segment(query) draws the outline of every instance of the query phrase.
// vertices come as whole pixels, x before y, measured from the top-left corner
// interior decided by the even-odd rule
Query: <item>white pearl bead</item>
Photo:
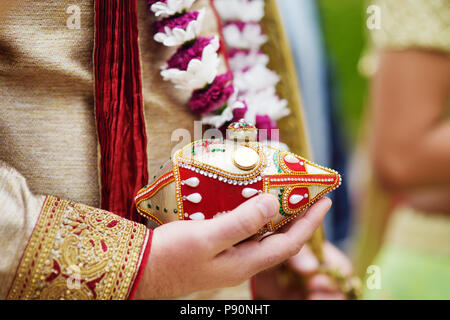
[[[193,193],[195,194],[190,194],[190,195],[185,197],[186,199],[187,200],[193,203],[200,203],[202,199],[202,196],[198,193]]]
[[[301,202],[304,198],[303,196],[299,195],[293,195],[289,198],[289,202],[294,205],[295,205]]]
[[[200,181],[199,180],[197,177],[193,177],[183,181],[182,184],[185,184],[189,186],[194,188],[199,186]]]
[[[203,213],[199,212],[197,213],[195,213],[189,216],[190,219],[193,220],[205,220],[205,217]]]
[[[242,191],[242,196],[247,199],[252,197],[258,193],[258,190],[251,188],[244,188]]]
[[[284,159],[286,162],[294,164],[299,162],[299,159],[296,157],[292,155],[286,155]]]

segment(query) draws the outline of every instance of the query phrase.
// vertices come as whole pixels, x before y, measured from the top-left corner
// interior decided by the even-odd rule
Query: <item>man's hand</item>
[[[331,201],[325,197],[309,209],[304,216],[294,221],[281,232],[269,236],[260,241],[247,239],[252,236],[279,212],[279,203],[276,197],[266,194],[251,199],[231,212],[211,220],[201,221],[180,221],[164,225],[154,230],[151,250],[147,267],[135,295],[136,299],[157,299],[172,298],[194,292],[211,289],[235,286],[243,282],[259,272],[277,265],[298,253],[304,244],[319,226],[331,205]]]
[[[301,285],[290,277],[284,278],[280,267],[273,268],[259,274],[254,278],[255,284],[256,298],[270,300],[294,300],[298,299],[319,300],[341,300],[346,298],[344,294],[333,280],[328,276],[318,271],[320,266],[318,261],[307,245],[305,245],[300,252],[289,260],[286,265],[290,270],[295,272],[304,281]],[[352,273],[352,266],[350,260],[340,251],[330,243],[326,243],[323,248],[324,252],[325,266],[338,269],[343,275],[349,277]],[[291,283],[282,283],[286,281]]]

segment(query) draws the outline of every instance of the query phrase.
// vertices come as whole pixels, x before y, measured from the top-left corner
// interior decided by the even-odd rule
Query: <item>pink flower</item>
[[[248,109],[248,107],[245,101],[243,100],[238,100],[238,101],[243,103],[244,107],[238,108],[234,108],[233,111],[233,117],[231,121],[228,121],[223,124],[219,129],[225,137],[226,135],[228,126],[232,123],[235,122],[237,122],[245,117],[245,115]]]
[[[256,115],[255,119],[256,123],[257,124],[255,124],[258,129],[258,141],[260,138],[260,130],[266,130],[267,132],[267,140],[271,140],[271,130],[274,129],[278,129],[276,122],[271,119],[268,115]]]
[[[191,21],[193,21],[197,19],[199,15],[199,11],[195,11],[191,12],[187,12],[183,14],[172,16],[155,22],[155,27],[157,31],[157,33],[164,33],[165,31],[165,27],[169,27],[171,29],[178,28],[183,29],[187,28],[187,27]]]
[[[214,37],[199,37],[199,38],[180,47],[173,56],[169,59],[167,63],[169,69],[175,68],[181,70],[187,70],[188,64],[192,59],[196,59],[201,60],[203,51],[206,46],[209,45]]]
[[[238,122],[239,120],[244,118],[246,113],[248,109],[248,107],[245,101],[241,100],[238,101],[241,101],[244,105],[244,107],[240,108],[235,108],[233,111],[233,120],[230,122]]]
[[[246,49],[232,48],[230,49],[229,50],[229,57],[232,58],[236,55],[241,53],[246,55],[248,54],[250,50]]]
[[[201,114],[206,114],[216,110],[225,105],[230,97],[234,92],[234,88],[231,82],[233,77],[231,72],[230,72],[217,76],[212,84],[208,85],[206,88],[194,91],[188,105],[194,113]]]
[[[227,23],[226,23],[224,27],[226,27],[230,25],[234,25],[242,32],[247,25],[259,25],[259,23],[253,22],[235,21],[231,21]]]

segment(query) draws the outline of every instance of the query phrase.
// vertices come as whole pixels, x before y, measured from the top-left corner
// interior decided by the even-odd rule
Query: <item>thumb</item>
[[[254,235],[279,212],[279,200],[274,196],[269,194],[265,194],[251,199],[244,203],[234,210],[227,214],[222,215],[209,221],[208,229],[210,233],[209,239],[216,242],[217,247],[219,250],[218,252],[222,251]]]

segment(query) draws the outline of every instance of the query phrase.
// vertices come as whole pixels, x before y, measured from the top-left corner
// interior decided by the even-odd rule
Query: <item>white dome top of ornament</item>
[[[230,140],[244,142],[253,142],[257,141],[257,128],[251,123],[243,119],[242,119],[237,122],[232,123],[228,126],[227,131],[227,139]]]

